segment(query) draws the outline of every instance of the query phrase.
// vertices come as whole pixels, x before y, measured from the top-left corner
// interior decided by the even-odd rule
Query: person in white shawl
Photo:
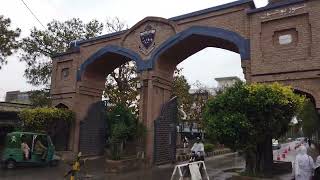
[[[316,160],[314,174],[314,179],[320,179],[320,156],[318,156]]]
[[[295,163],[295,180],[310,180],[311,176],[312,178],[314,167],[314,162],[311,156],[307,155],[307,150],[305,146],[301,146],[299,150],[299,152],[296,156]]]

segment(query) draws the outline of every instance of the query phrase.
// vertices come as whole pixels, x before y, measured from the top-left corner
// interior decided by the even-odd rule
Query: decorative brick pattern
[[[83,122],[80,126],[80,142],[79,144],[80,148],[79,148],[81,153],[85,155],[100,155],[104,153],[105,142],[106,138],[106,108],[104,104],[104,102],[98,102],[90,106],[87,116]]]
[[[177,105],[177,98],[174,98],[170,100],[170,101],[163,105],[159,118],[155,121],[154,125],[155,129],[154,142],[154,163],[157,164],[162,164],[167,163],[174,162],[176,158],[176,141],[177,133],[176,129],[177,121],[176,123],[178,110]]]

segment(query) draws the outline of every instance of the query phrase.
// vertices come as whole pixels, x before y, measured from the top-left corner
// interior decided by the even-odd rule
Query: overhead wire
[[[28,6],[25,2],[26,1],[22,0],[21,1],[26,7],[33,16],[44,29],[46,29],[44,25],[42,23],[33,12]]]

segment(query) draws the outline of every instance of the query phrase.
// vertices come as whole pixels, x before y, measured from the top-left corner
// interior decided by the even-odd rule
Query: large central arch
[[[207,47],[216,47],[225,49],[241,54],[241,64],[247,82],[254,82],[267,83],[276,81],[310,93],[314,97],[316,106],[320,110],[320,42],[318,16],[320,1],[310,0],[294,0],[290,1],[282,0],[276,1],[262,8],[256,8],[252,0],[240,0],[230,3],[167,19],[156,17],[146,17],[131,28],[127,30],[73,43],[69,50],[53,57],[53,71],[51,89],[54,107],[60,103],[67,104],[76,114],[76,121],[70,137],[69,149],[75,152],[79,151],[80,122],[90,121],[88,117],[89,107],[101,99],[101,93],[104,87],[105,77],[119,65],[129,60],[134,61],[138,69],[141,87],[140,119],[147,128],[146,147],[145,151],[147,162],[153,162],[154,146],[154,122],[160,114],[162,106],[167,103],[171,96],[171,90],[172,74],[175,66],[191,55]],[[92,128],[91,133],[96,131]]]
[[[211,27],[197,26],[193,26],[171,37],[163,43],[153,52],[149,61],[153,67],[155,63],[159,58],[161,54],[165,53],[167,51],[171,48],[178,45],[184,41],[186,41],[190,38],[194,37],[203,38],[207,38],[210,42],[200,40],[201,43],[197,50],[198,51],[205,46],[209,46],[216,47],[224,49],[227,49],[240,54],[242,60],[250,60],[250,43],[249,39],[246,39],[237,33],[227,30],[221,28]],[[186,56],[190,56],[194,52],[186,53]]]

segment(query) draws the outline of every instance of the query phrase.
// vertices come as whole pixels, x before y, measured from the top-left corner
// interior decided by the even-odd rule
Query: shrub
[[[205,152],[212,152],[214,149],[214,145],[212,144],[206,143],[205,145],[204,143],[204,148]]]
[[[118,104],[111,108],[111,109],[108,114],[107,120],[108,126],[108,133],[107,135],[109,139],[108,139],[110,143],[109,145],[111,152],[111,159],[116,160],[122,159],[121,158],[122,154],[123,154],[126,143],[126,142],[134,140],[141,138],[141,139],[145,136],[146,132],[146,129],[143,124],[138,121],[138,119],[132,111],[131,109],[122,104]]]
[[[69,129],[75,117],[73,112],[67,109],[49,108],[35,108],[33,109],[26,109],[20,112],[18,115],[22,122],[22,126],[18,131],[24,131],[39,132],[49,134],[51,137],[52,141],[56,148],[56,150],[66,150],[68,142]]]
[[[52,126],[54,124],[59,121],[64,121],[68,123],[68,124],[72,122],[74,119],[74,113],[71,111],[66,109],[50,108],[35,108],[33,109],[26,109],[22,111],[18,114],[19,118],[22,120],[23,124],[23,129],[28,131],[41,132],[48,132]]]

